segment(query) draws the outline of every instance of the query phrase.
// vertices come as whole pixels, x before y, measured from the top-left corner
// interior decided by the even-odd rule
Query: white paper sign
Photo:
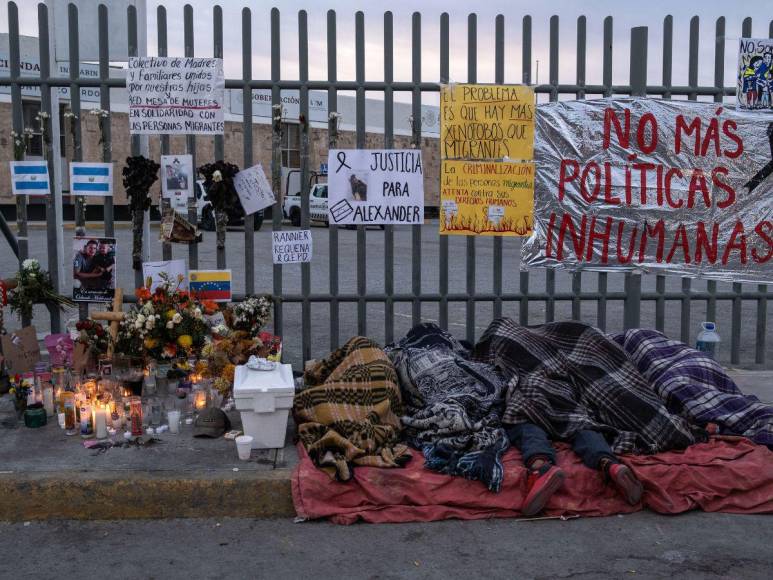
[[[224,90],[223,60],[215,58],[135,57],[129,59],[127,74],[127,88],[129,95],[130,134],[224,134],[223,104]]]
[[[238,172],[234,177],[234,185],[246,215],[249,215],[274,204],[276,199],[261,165],[259,164]]]
[[[180,213],[186,213],[188,199],[193,196],[193,186],[194,180],[193,161],[191,155],[161,155],[161,175],[162,197],[170,200],[171,207]]]
[[[334,224],[422,224],[424,220],[424,204],[423,169],[420,150],[370,150],[348,149],[347,150],[330,150],[328,163],[329,221]]]
[[[112,196],[113,180],[113,163],[108,163],[70,162],[70,192],[73,195],[86,196]]]
[[[313,244],[310,230],[301,230],[291,231],[277,231],[273,232],[273,264],[280,264],[310,262],[312,258]]]
[[[180,259],[175,260],[147,262],[143,262],[143,280],[151,279],[151,292],[165,282],[161,276],[164,272],[167,276],[169,281],[176,287],[179,274],[183,276],[183,280],[180,284],[178,288],[187,290],[188,286],[187,268],[185,260]]]

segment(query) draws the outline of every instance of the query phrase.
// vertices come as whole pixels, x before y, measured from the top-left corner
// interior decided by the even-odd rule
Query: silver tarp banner
[[[773,123],[763,116],[738,111],[713,103],[627,98],[549,103],[538,107],[535,143],[536,166],[534,232],[522,247],[522,263],[527,266],[546,266],[605,271],[650,271],[733,281],[773,282]]]

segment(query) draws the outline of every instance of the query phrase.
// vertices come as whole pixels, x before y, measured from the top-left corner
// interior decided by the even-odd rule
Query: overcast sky
[[[309,25],[310,78],[326,79],[326,10],[333,9],[338,13],[338,56],[339,80],[354,79],[354,13],[361,9],[365,14],[366,58],[366,79],[383,80],[383,10],[388,7],[394,14],[395,80],[411,80],[411,13],[420,7],[422,30],[422,80],[437,81],[439,77],[439,16],[444,11],[450,14],[451,46],[451,81],[467,81],[467,15],[474,10],[478,16],[478,82],[494,82],[494,20],[497,14],[504,14],[506,43],[505,64],[506,82],[521,82],[521,29],[523,16],[530,13],[533,23],[533,77],[536,73],[536,59],[540,61],[539,81],[547,83],[549,18],[554,14],[560,16],[560,82],[573,83],[575,79],[577,17],[587,15],[587,84],[601,84],[603,18],[614,17],[613,74],[615,83],[628,83],[630,28],[636,26],[649,26],[648,76],[651,84],[660,83],[662,74],[662,30],[664,17],[670,13],[674,19],[674,48],[673,83],[686,85],[690,17],[700,16],[699,83],[704,85],[713,83],[716,19],[721,16],[726,17],[725,58],[726,84],[732,84],[738,39],[743,18],[753,17],[753,36],[768,37],[773,11],[773,0],[726,1],[610,0],[515,2],[511,0],[488,0],[484,2],[393,0],[386,2],[284,0],[274,3],[281,11],[282,78],[296,79],[298,74],[298,10],[307,10]],[[268,78],[270,74],[270,2],[223,1],[225,32],[225,68],[227,78],[241,75],[241,11],[246,5],[252,10],[254,78]],[[183,7],[187,3],[181,0],[148,1],[148,54],[156,54],[156,14],[159,4],[166,6],[168,13],[170,55],[183,55]],[[212,55],[212,1],[193,0],[195,28],[195,54],[199,56]],[[37,35],[37,1],[21,0],[19,4],[21,34]],[[7,1],[2,1],[3,9],[0,15],[0,31],[8,30]]]

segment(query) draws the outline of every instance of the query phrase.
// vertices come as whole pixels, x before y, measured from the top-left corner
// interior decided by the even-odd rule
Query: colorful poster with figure
[[[771,97],[773,93],[773,39],[740,38],[738,59],[737,78],[736,107],[739,109],[773,113],[773,101]]]
[[[424,189],[421,150],[382,150],[343,149],[329,151],[328,170],[329,221],[332,225],[422,224],[424,220]]]
[[[115,292],[116,238],[108,238],[75,237],[73,243],[73,300],[85,302],[112,302]]]
[[[189,199],[193,197],[194,176],[192,155],[162,155],[160,159],[161,171],[162,198],[168,199],[171,207],[177,212],[186,213]]]
[[[441,164],[441,200],[440,234],[524,236],[530,235],[532,230],[534,179],[534,164],[530,162],[488,162],[453,160],[443,160]]]

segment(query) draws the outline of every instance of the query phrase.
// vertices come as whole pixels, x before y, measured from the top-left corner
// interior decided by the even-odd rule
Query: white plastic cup
[[[63,429],[65,428],[65,413],[58,413],[58,423],[60,428]]]
[[[252,436],[242,435],[235,438],[236,443],[237,451],[240,460],[249,460],[251,454],[253,438]]]
[[[167,414],[169,425],[169,432],[173,434],[179,434],[180,415],[180,411],[176,410],[169,410]]]

